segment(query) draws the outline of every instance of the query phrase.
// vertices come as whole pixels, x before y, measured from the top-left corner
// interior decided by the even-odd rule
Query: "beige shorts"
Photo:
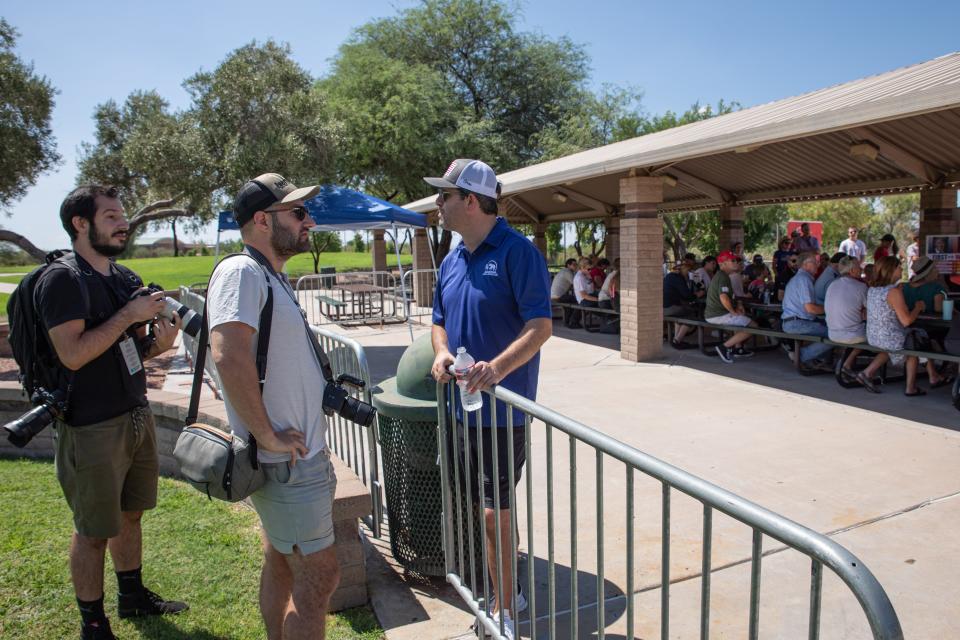
[[[295,546],[303,556],[314,553],[331,546],[334,542],[334,531],[332,510],[337,481],[328,452],[321,452],[306,460],[298,460],[293,467],[288,462],[274,463],[260,463],[266,477],[266,484],[251,496],[251,500],[260,517],[265,532],[272,546],[282,554],[293,554]]]
[[[111,538],[119,534],[121,526],[121,513],[149,510],[156,506],[159,467],[154,419],[148,408],[139,408],[105,421],[80,427],[73,427],[57,422],[55,430],[56,447],[55,462],[57,477],[72,512],[77,533],[90,538]]]

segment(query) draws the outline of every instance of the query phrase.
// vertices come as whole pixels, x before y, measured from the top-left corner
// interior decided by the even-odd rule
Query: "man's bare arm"
[[[150,296],[142,296],[133,299],[102,324],[90,330],[85,330],[85,321],[81,319],[68,321],[49,329],[48,333],[59,360],[67,368],[74,371],[78,370],[98,357],[114,345],[132,324],[152,319],[163,310],[162,293],[157,293]]]
[[[440,382],[449,382],[452,378],[448,371],[448,366],[453,363],[454,359],[448,348],[448,337],[444,327],[434,324],[431,330],[431,341],[435,355],[435,359],[431,371],[434,379]]]
[[[516,339],[502,352],[490,362],[477,362],[467,375],[466,380],[469,392],[487,388],[498,383],[504,378],[533,357],[552,334],[552,321],[548,318],[536,318],[527,322]]]
[[[293,429],[276,432],[271,424],[261,397],[255,360],[251,354],[252,342],[256,330],[242,322],[230,322],[215,327],[210,333],[211,354],[224,388],[229,397],[233,407],[263,449],[277,452],[290,453],[292,462],[299,456],[306,455],[307,451],[303,434]]]

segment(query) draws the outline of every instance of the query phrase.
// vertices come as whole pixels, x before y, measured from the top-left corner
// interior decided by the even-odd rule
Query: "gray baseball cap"
[[[449,166],[442,177],[424,177],[425,181],[432,186],[439,188],[455,188],[462,189],[495,199],[500,195],[501,185],[491,167],[482,161],[470,159],[456,159]]]
[[[298,188],[280,175],[275,173],[265,173],[244,184],[235,198],[233,209],[233,215],[238,225],[242,226],[252,218],[255,212],[264,210],[277,203],[287,203],[314,197],[319,193],[319,186],[314,186]]]

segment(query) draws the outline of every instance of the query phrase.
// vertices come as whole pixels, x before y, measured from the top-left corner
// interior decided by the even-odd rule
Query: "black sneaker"
[[[731,365],[734,361],[734,357],[733,350],[722,345],[719,345],[715,347],[716,352],[722,361]]]
[[[733,356],[736,358],[749,358],[754,356],[755,354],[754,352],[746,349],[739,345],[733,352]]]
[[[164,601],[160,596],[145,588],[141,592],[134,594],[119,594],[118,599],[118,614],[121,619],[154,615],[175,614],[189,609],[186,603],[175,601]]]
[[[82,625],[81,630],[81,640],[117,640],[112,631],[108,620],[104,619],[103,621],[86,625]]]

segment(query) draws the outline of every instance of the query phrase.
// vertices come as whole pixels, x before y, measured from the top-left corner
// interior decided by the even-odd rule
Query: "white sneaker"
[[[502,638],[509,640],[515,640],[516,637],[515,626],[514,622],[507,611],[505,609],[499,613],[495,613],[491,616],[495,627],[499,630],[500,626],[500,616],[503,615],[503,633]],[[485,633],[485,637],[492,638],[490,637],[496,638],[496,636],[491,636]]]
[[[525,597],[521,586],[518,583],[517,588],[517,595],[516,599],[517,609],[516,614],[522,613],[528,609],[528,603]],[[493,601],[493,608],[496,609],[496,598]],[[507,603],[511,605],[513,603]]]

